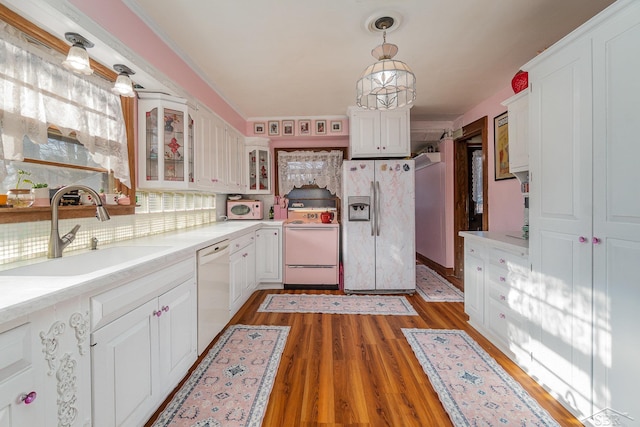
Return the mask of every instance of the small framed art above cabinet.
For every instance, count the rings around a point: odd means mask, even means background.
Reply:
[[[148,93],[140,92],[139,96],[138,109],[139,136],[138,141],[138,189],[173,189],[184,190],[188,189],[194,181],[193,153],[194,141],[194,122],[186,101],[180,98],[158,93]]]

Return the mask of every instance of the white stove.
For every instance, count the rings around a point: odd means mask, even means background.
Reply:
[[[328,209],[322,208],[297,208],[288,210],[288,218],[284,224],[284,283],[287,288],[297,287],[336,288],[339,282],[339,225],[335,208]],[[334,217],[332,223],[322,223],[321,214],[327,211],[334,213]]]

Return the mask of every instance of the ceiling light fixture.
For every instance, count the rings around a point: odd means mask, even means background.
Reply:
[[[375,28],[383,32],[383,44],[373,49],[371,53],[378,61],[366,68],[357,83],[357,105],[364,108],[373,110],[382,109],[393,109],[413,104],[416,97],[415,76],[411,69],[404,62],[392,59],[398,53],[398,46],[386,42],[386,30],[394,25],[394,18],[386,16],[376,20],[374,24]]]
[[[136,73],[128,67],[122,64],[116,64],[112,66],[114,70],[119,73],[115,82],[112,92],[122,96],[129,97],[135,96],[135,93],[133,89],[133,85],[130,76]]]
[[[67,57],[62,63],[65,68],[79,74],[89,75],[93,73],[93,71],[90,67],[89,58],[86,48],[90,48],[94,46],[94,44],[82,36],[76,33],[68,32],[65,35],[66,40],[73,44],[72,45],[68,53]]]

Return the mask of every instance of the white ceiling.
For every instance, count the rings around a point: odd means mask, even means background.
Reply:
[[[417,98],[411,113],[412,121],[429,120],[452,120],[510,84],[511,78],[523,64],[613,2],[609,0],[234,0],[192,0],[185,2],[170,0],[123,0],[245,118],[345,115],[347,106],[355,104],[355,84],[363,70],[374,61],[369,51],[382,42],[382,35],[367,30],[365,22],[370,18],[392,13],[401,17],[400,26],[387,34],[387,41],[399,46],[398,59],[407,63],[415,72],[417,80]]]

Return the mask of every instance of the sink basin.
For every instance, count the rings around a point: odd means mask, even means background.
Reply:
[[[58,258],[1,271],[0,276],[72,276],[88,274],[99,270],[111,267],[140,258],[168,249],[170,246],[118,246],[100,249],[75,255],[72,254]]]

